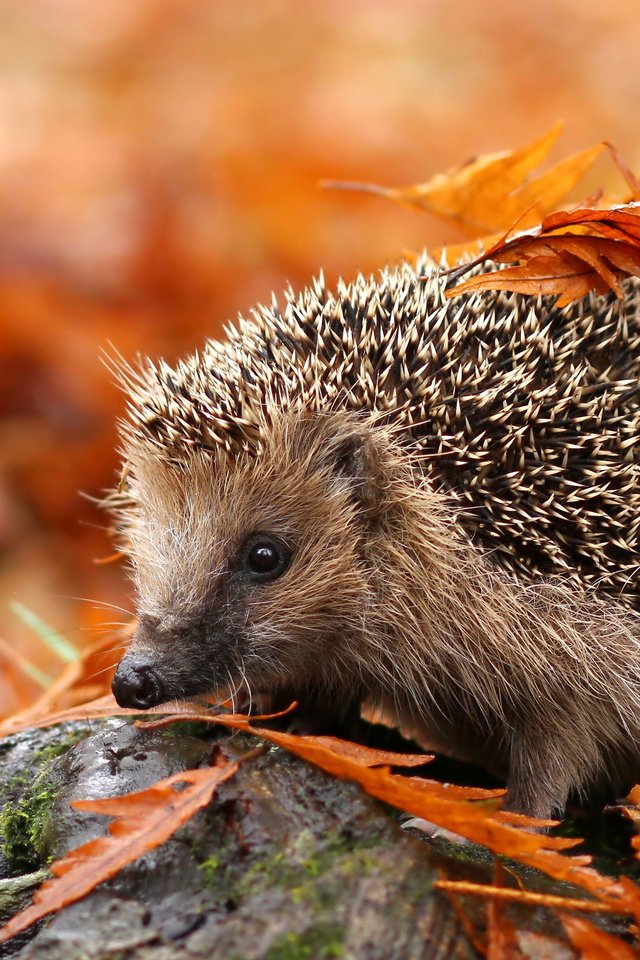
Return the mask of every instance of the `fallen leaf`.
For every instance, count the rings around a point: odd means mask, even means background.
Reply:
[[[629,187],[631,191],[631,199],[640,201],[640,182],[628,166],[619,153],[615,145],[606,140],[605,144],[612,156],[615,163]]]
[[[132,708],[123,708],[118,705],[113,695],[109,693],[87,702],[81,702],[76,706],[55,712],[34,716],[31,709],[8,719],[0,724],[0,738],[28,729],[42,729],[70,721],[83,721],[114,717],[132,717],[149,718],[149,712]],[[181,718],[199,718],[202,713],[202,703],[180,702],[181,703],[163,705],[155,711],[156,715],[166,715],[179,714]]]
[[[155,726],[186,719],[210,722],[255,735],[278,745],[337,777],[356,781],[370,795],[417,817],[423,818],[486,847],[494,852],[539,870],[554,878],[580,887],[593,897],[594,901],[575,901],[564,898],[546,898],[544,905],[625,914],[640,918],[640,888],[625,878],[615,880],[600,874],[590,866],[591,858],[587,856],[567,856],[565,852],[581,840],[551,836],[530,830],[548,822],[497,811],[499,791],[486,791],[455,786],[392,772],[390,766],[410,766],[425,762],[425,755],[414,756],[376,750],[329,737],[304,737],[253,725],[252,718],[240,715],[214,715],[176,705],[166,709],[170,716],[144,725]],[[184,808],[179,816],[159,813],[160,826],[152,835],[152,841],[140,839],[133,855],[129,844],[121,852],[109,847],[106,852],[106,866],[100,868],[99,876],[103,878],[104,869],[115,872],[145,849],[145,842],[162,843],[189,815]],[[64,891],[47,899],[44,907],[39,895],[33,905],[7,926],[7,937],[64,903],[71,902]],[[122,797],[113,800],[87,801],[80,808],[118,816]],[[542,896],[525,891],[488,887],[482,892],[526,902]],[[154,791],[180,779],[201,778],[203,771],[189,771],[152,787],[148,795],[160,802]],[[102,853],[102,848],[86,844],[81,859]],[[86,893],[88,880],[80,878],[78,898]],[[132,814],[140,815],[146,803],[146,797],[137,808],[132,800]],[[105,703],[93,707],[94,715],[113,707]],[[75,853],[61,861],[70,865]],[[124,832],[115,824],[112,834]],[[67,865],[55,870],[66,872]]]
[[[487,952],[483,931],[478,930],[456,894],[445,890],[444,892],[459,923],[467,938],[480,957],[487,957]]]
[[[487,908],[487,934],[488,938],[487,955],[487,960],[522,960],[522,954],[519,947],[515,928],[506,914],[505,901],[494,897],[489,902]],[[504,885],[506,877],[506,872],[500,861],[496,861],[494,869],[494,886],[499,887]]]
[[[560,917],[572,945],[578,952],[578,960],[637,960],[638,956],[637,950],[617,937],[605,932],[594,924],[581,917],[576,917],[569,914],[561,913]]]
[[[304,736],[305,743],[312,742],[329,750],[333,749],[356,762],[368,767],[385,766],[415,767],[425,765],[434,759],[433,754],[418,754],[402,753],[378,749],[354,742],[330,736]],[[230,726],[243,725],[247,722],[254,722],[278,718],[287,714],[291,708],[285,711],[261,716],[249,716],[234,714],[215,716],[208,714],[196,716],[186,711],[183,715],[176,712],[162,719],[138,723],[140,729],[157,729],[181,721],[203,720],[205,722],[226,723]],[[488,791],[480,790],[481,795],[500,795],[503,791]]]
[[[235,759],[210,768],[185,771],[162,780],[147,790],[108,799],[76,801],[72,804],[76,809],[113,817],[107,835],[87,842],[51,865],[52,879],[45,882],[35,893],[32,904],[17,914],[0,929],[0,942],[7,941],[45,916],[81,899],[99,884],[113,876],[144,853],[163,843],[196,812],[208,804],[217,787],[236,772],[241,762]],[[183,790],[175,790],[177,784],[188,784]]]
[[[482,791],[483,798],[471,800],[468,788],[454,787],[434,781],[392,773],[388,766],[379,767],[368,764],[366,753],[354,752],[350,745],[344,746],[344,741],[329,737],[305,737],[253,726],[249,717],[229,715],[214,716],[203,714],[190,718],[211,722],[257,735],[311,762],[334,776],[358,782],[367,793],[405,812],[424,819],[486,847],[494,852],[540,870],[555,879],[570,883],[583,889],[601,902],[606,911],[633,915],[640,919],[640,888],[626,879],[616,880],[603,876],[590,866],[590,856],[567,856],[560,852],[575,846],[581,840],[551,836],[530,830],[547,822],[519,816],[515,820],[530,829],[515,827],[514,815],[497,812],[497,791]]]
[[[468,881],[442,879],[437,881],[433,886],[449,895],[460,896],[476,896],[506,902],[557,909],[573,910],[590,913],[615,914],[619,913],[616,907],[596,900],[581,899],[532,891],[525,889],[506,888],[487,884],[476,883]]]

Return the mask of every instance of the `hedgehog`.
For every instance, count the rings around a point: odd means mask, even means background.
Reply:
[[[213,341],[175,366],[149,360],[119,369],[128,397],[121,486],[110,498],[137,588],[137,631],[114,676],[113,690],[119,705],[146,710],[167,701],[225,689],[294,697],[327,718],[364,706],[381,711],[433,748],[483,766],[506,783],[505,809],[544,819],[562,813],[571,794],[581,800],[605,792],[617,794],[640,779],[640,587],[638,583],[640,504],[640,280],[625,280],[624,299],[594,294],[560,310],[553,298],[484,291],[447,299],[447,270],[425,258],[327,289],[321,276],[299,295],[292,290],[227,327],[225,341]]]

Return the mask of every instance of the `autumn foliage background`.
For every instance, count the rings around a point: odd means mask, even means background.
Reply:
[[[78,491],[97,496],[114,481],[117,464],[114,422],[124,404],[99,356],[111,343],[130,360],[139,352],[173,359],[220,332],[221,323],[290,282],[298,287],[322,266],[329,280],[377,268],[407,250],[465,239],[462,230],[376,198],[321,190],[322,179],[357,180],[400,185],[418,182],[473,155],[528,143],[560,117],[568,124],[553,158],[607,138],[614,141],[632,168],[639,171],[640,15],[635,0],[549,0],[534,5],[408,0],[316,4],[251,0],[233,4],[192,0],[142,0],[130,5],[101,0],[6,0],[0,9],[0,639],[52,673],[60,666],[10,606],[16,599],[81,647],[123,614],[98,608],[93,599],[132,608],[121,565],[95,563],[112,553],[104,516]],[[28,701],[37,688],[4,656],[0,656],[0,707],[5,715]],[[615,175],[598,165],[590,175],[594,189]]]

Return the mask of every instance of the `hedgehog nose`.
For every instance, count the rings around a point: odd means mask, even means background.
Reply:
[[[148,663],[128,663],[126,658],[120,663],[112,682],[112,690],[116,700],[120,706],[144,710],[162,703],[166,698],[163,685],[157,674]]]

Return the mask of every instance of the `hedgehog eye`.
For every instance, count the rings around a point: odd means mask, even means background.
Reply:
[[[279,538],[264,534],[256,534],[247,540],[243,549],[243,567],[252,580],[263,582],[275,579],[281,575],[288,567],[291,557],[291,548]]]

